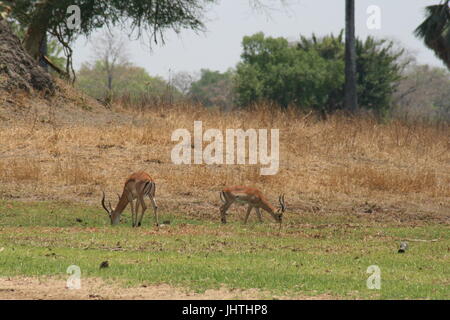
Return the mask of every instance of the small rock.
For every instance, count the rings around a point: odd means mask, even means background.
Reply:
[[[400,245],[400,249],[399,247],[398,253],[405,253],[405,252],[408,248],[408,243],[406,242],[401,242]]]

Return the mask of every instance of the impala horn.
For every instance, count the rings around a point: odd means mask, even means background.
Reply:
[[[279,201],[281,208],[281,212],[285,212],[286,208],[285,201],[285,195],[283,194],[279,196]]]
[[[286,209],[285,200],[285,195],[283,194],[279,196],[280,210],[282,215],[284,213]],[[282,222],[282,220],[280,220],[279,227],[279,232],[281,232]]]
[[[110,202],[109,205],[110,209],[109,211],[105,204],[105,194],[103,190],[102,192],[103,196],[101,202],[102,206],[108,214],[109,215],[111,215],[112,210]]]

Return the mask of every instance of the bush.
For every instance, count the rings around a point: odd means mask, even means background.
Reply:
[[[344,69],[345,65],[344,56],[345,45],[342,31],[337,37],[330,35],[319,39],[314,35],[310,38],[301,37],[298,42],[290,43],[284,38],[265,37],[263,33],[258,33],[243,39],[243,46],[242,61],[238,64],[236,72],[236,87],[237,101],[240,106],[246,106],[261,100],[270,100],[285,108],[289,105],[317,110],[326,113],[343,108],[344,102]],[[372,110],[379,114],[384,114],[391,107],[391,100],[397,84],[400,79],[404,64],[400,61],[404,50],[394,50],[394,43],[386,40],[376,40],[369,36],[365,41],[357,39],[357,65],[358,95],[360,107]]]
[[[206,69],[201,69],[201,76],[199,80],[192,83],[188,95],[194,101],[202,104],[207,107],[212,107],[216,106],[225,109],[230,109],[233,102],[233,72],[232,70],[222,73],[218,71],[213,71]]]

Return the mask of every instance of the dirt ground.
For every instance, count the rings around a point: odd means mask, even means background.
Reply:
[[[265,299],[288,299],[311,300],[321,300],[334,299],[328,295],[284,297],[286,296],[274,296],[262,291],[256,289],[244,290],[232,290],[225,288],[207,290],[203,293],[197,293],[180,288],[176,288],[166,284],[150,285],[145,285],[138,287],[131,287],[126,288],[107,283],[100,279],[95,278],[81,279],[81,289],[68,289],[66,286],[66,280],[50,277],[0,277],[0,300],[115,300],[119,299],[134,300],[217,300],[244,299],[244,300]]]

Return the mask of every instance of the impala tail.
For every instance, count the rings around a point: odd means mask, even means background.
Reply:
[[[226,199],[225,196],[224,191],[221,191],[220,193],[220,197],[222,201],[222,202],[226,203]]]
[[[285,196],[284,194],[279,196],[279,202],[280,206],[277,213],[276,220],[280,223],[280,227],[281,229],[282,217],[283,219],[283,214],[286,210],[285,200]]]

